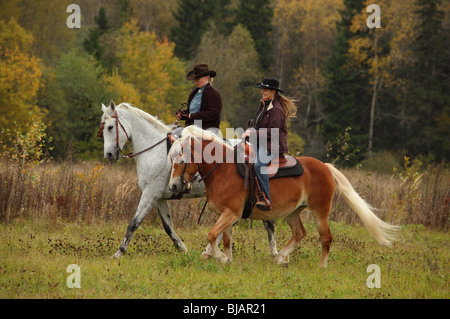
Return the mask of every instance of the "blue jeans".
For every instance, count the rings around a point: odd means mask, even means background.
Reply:
[[[257,153],[257,157],[254,165],[255,169],[255,172],[261,189],[265,194],[268,200],[271,202],[271,200],[269,192],[269,177],[266,171],[266,167],[270,164],[270,162],[273,158],[273,156],[267,152],[265,148],[260,146]]]

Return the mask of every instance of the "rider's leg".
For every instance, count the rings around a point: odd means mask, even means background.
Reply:
[[[260,146],[258,151],[256,160],[255,165],[255,172],[258,180],[259,186],[264,194],[266,198],[262,201],[258,199],[256,206],[261,209],[270,209],[271,200],[270,196],[269,185],[269,177],[266,171],[266,167],[270,164],[270,160],[273,159],[271,155],[267,153],[266,149],[264,147]]]

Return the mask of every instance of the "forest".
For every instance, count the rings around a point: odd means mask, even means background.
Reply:
[[[185,300],[202,299],[277,299],[320,298],[363,299],[437,298],[450,299],[448,241],[450,192],[450,0],[0,0],[0,298],[161,298]],[[293,251],[290,265],[276,266],[269,252],[267,235],[261,222],[241,219],[233,229],[233,263],[225,265],[199,258],[207,243],[206,236],[217,219],[210,202],[203,213],[206,198],[168,200],[174,228],[189,250],[180,254],[174,247],[156,207],[151,210],[131,242],[127,254],[119,260],[109,257],[117,250],[140,202],[141,190],[134,161],[110,162],[104,159],[103,139],[97,137],[103,104],[128,102],[169,124],[175,122],[175,114],[195,86],[185,75],[199,62],[218,72],[212,85],[220,92],[223,103],[220,128],[245,128],[255,112],[262,94],[254,85],[269,77],[277,77],[285,94],[297,101],[297,116],[288,121],[288,142],[291,155],[311,156],[336,165],[382,220],[402,227],[391,249],[377,245],[343,196],[336,192],[329,217],[333,240],[328,269],[319,269],[320,239],[313,212],[307,209],[300,214],[308,234]],[[291,227],[280,219],[275,230],[279,249],[291,238]],[[382,287],[369,286],[370,266],[379,266]],[[69,286],[72,265],[82,271],[80,290]],[[267,317],[279,316],[281,307],[291,314],[295,309],[267,303]],[[171,304],[165,309],[182,314]]]
[[[378,0],[380,27],[369,27],[372,12],[367,8],[374,0],[106,0],[53,1],[49,0],[11,0],[0,2],[0,157],[39,162],[48,159],[65,159],[69,149],[80,159],[101,159],[103,144],[96,136],[101,114],[101,103],[129,102],[169,124],[175,121],[175,112],[187,98],[194,85],[184,78],[196,63],[206,63],[218,73],[213,84],[222,96],[223,105],[221,127],[245,127],[255,111],[260,98],[260,91],[253,86],[265,77],[277,77],[280,81],[282,90],[297,101],[298,108],[297,117],[288,122],[290,152],[353,166],[359,163],[380,166],[387,161],[398,163],[406,156],[423,165],[450,160],[450,0]],[[69,28],[70,12],[68,5],[75,3],[80,7],[81,21],[79,28]]]

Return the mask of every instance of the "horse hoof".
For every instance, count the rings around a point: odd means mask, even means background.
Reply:
[[[279,264],[288,264],[289,262],[289,255],[286,256],[278,255],[277,262]]]
[[[119,249],[111,258],[121,259],[120,258],[122,255],[122,253]]]
[[[201,259],[209,259],[211,256],[211,254],[208,254],[206,251],[201,254]]]
[[[222,253],[218,259],[219,259],[221,263],[225,264],[230,262],[229,258],[224,254]]]
[[[177,247],[177,250],[182,253],[186,255],[188,252],[187,248],[185,247]]]

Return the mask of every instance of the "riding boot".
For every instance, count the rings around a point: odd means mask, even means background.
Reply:
[[[267,198],[265,194],[266,193],[262,193],[262,197],[258,196],[258,200],[255,206],[261,210],[267,211],[271,210],[271,203]]]
[[[261,189],[259,185],[259,183],[257,179],[255,179],[257,185],[258,193],[258,200],[255,205],[258,208],[261,210],[267,211],[271,210],[271,203],[269,199],[268,199],[266,195]]]

